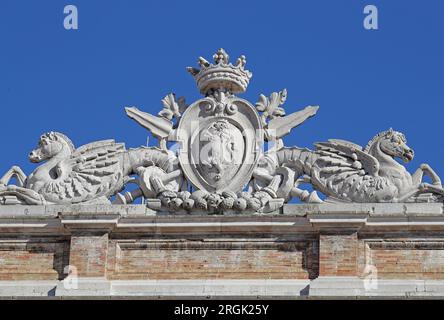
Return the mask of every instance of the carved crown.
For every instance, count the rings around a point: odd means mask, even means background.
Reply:
[[[214,64],[210,64],[208,61],[201,57],[199,57],[198,63],[201,69],[200,70],[189,66],[187,69],[195,79],[201,93],[205,95],[215,90],[225,89],[232,93],[240,93],[245,92],[252,76],[252,73],[244,68],[246,63],[246,59],[243,55],[238,58],[235,65],[229,62],[229,57],[225,50],[221,48],[213,55]]]

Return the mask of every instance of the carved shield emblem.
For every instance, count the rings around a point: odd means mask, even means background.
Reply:
[[[235,97],[226,98],[222,95],[217,100],[209,97],[197,101],[187,108],[182,117],[177,129],[177,137],[180,137],[181,149],[179,153],[179,161],[187,178],[196,188],[205,190],[209,192],[238,191],[248,182],[262,150],[263,134],[262,125],[256,110],[248,101]]]

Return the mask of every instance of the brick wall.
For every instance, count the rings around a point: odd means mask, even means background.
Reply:
[[[314,245],[310,241],[290,242],[274,241],[266,239],[207,239],[190,241],[185,239],[167,240],[112,240],[110,246],[112,248],[110,258],[112,262],[108,269],[109,277],[113,279],[304,279],[313,278],[317,273],[317,251],[313,250]]]
[[[407,213],[392,210],[390,215],[371,216],[368,211],[361,208],[349,213],[341,211],[340,217],[331,209],[314,217],[309,214],[262,216],[257,215],[221,216],[157,216],[140,213],[122,214],[112,213],[111,218],[106,218],[107,211],[100,207],[91,209],[87,217],[82,213],[71,215],[69,221],[58,213],[46,216],[44,211],[39,218],[29,217],[28,210],[18,219],[16,213],[11,217],[0,216],[0,280],[56,280],[65,278],[68,265],[74,268],[78,276],[84,278],[102,278],[111,280],[210,279],[315,279],[321,277],[365,276],[370,270],[376,270],[379,279],[444,279],[444,226],[442,213],[412,211],[409,223],[405,223]],[[297,207],[298,212],[305,208],[309,211],[313,207]],[[101,216],[94,215],[102,209]],[[369,216],[373,223],[366,223]],[[417,216],[418,222],[411,223]]]
[[[319,272],[321,276],[356,276],[357,272],[357,248],[358,250],[357,232],[353,231],[349,232],[338,231],[337,233],[330,232],[326,233],[322,231],[319,236],[319,245],[320,249],[319,260],[320,268]]]
[[[63,239],[60,240],[52,238],[21,238],[0,239],[0,280],[31,280],[35,279],[42,280],[49,280],[62,279],[64,276],[64,266],[68,264],[69,242]]]

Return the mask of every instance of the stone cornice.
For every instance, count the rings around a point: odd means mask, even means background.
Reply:
[[[21,232],[57,234],[64,234],[79,230],[101,230],[109,232],[137,232],[154,234],[159,233],[214,233],[241,234],[245,233],[280,234],[315,233],[322,229],[374,231],[431,230],[444,231],[444,217],[442,204],[425,204],[409,203],[405,204],[294,204],[284,206],[281,214],[209,215],[174,215],[161,212],[156,212],[141,205],[84,205],[62,206],[0,206],[0,232],[9,233]]]

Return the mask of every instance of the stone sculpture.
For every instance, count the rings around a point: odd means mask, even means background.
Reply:
[[[120,191],[124,188],[125,184],[131,182],[130,175],[141,173],[145,167],[154,166],[163,172],[168,173],[174,171],[177,164],[167,151],[156,148],[142,148],[126,150],[124,144],[109,140],[94,142],[76,149],[70,139],[61,133],[50,132],[41,136],[38,147],[29,154],[30,161],[37,163],[46,161],[27,177],[19,167],[12,167],[0,180],[0,194],[3,204],[11,203],[32,204],[110,203],[108,198]],[[17,177],[18,185],[7,185],[13,176]]]
[[[262,169],[270,176],[275,175],[278,169],[286,169],[285,173],[293,179],[303,176],[305,182],[311,183],[313,187],[327,196],[330,201],[345,202],[373,202],[442,201],[443,191],[440,179],[428,164],[422,164],[413,175],[409,174],[405,168],[395,160],[396,156],[406,162],[413,160],[414,152],[406,144],[406,137],[401,133],[390,129],[376,135],[367,145],[364,149],[354,143],[342,140],[330,140],[326,142],[316,143],[316,151],[294,147],[290,148],[282,148],[273,155],[265,155],[258,167],[258,171]],[[434,184],[422,183],[423,175],[428,175]],[[422,194],[427,196],[417,198]]]
[[[125,145],[109,140],[94,142],[76,149],[68,138],[60,133],[50,132],[41,137],[38,148],[29,154],[32,162],[45,162],[27,177],[19,167],[12,167],[0,181],[0,204],[51,204],[106,203],[114,197],[113,203],[122,204],[131,203],[140,196],[146,198],[148,207],[159,211],[220,213],[225,212],[273,212],[294,197],[309,203],[323,202],[316,191],[323,193],[330,202],[443,202],[444,194],[440,177],[425,163],[411,176],[394,158],[411,161],[414,153],[407,145],[404,135],[391,129],[374,137],[365,148],[344,140],[332,140],[315,144],[315,151],[296,147],[286,148],[282,139],[296,127],[315,115],[318,110],[318,106],[309,106],[302,110],[286,115],[283,105],[287,97],[287,91],[274,92],[268,97],[261,95],[255,105],[237,96],[247,90],[252,73],[245,69],[246,59],[242,55],[234,64],[230,63],[228,54],[221,48],[213,57],[214,63],[199,57],[199,69],[188,67],[203,97],[190,105],[186,104],[185,99],[169,94],[162,100],[163,108],[157,116],[141,111],[133,106],[125,108],[127,115],[152,133],[159,141],[158,147],[143,147],[126,150]],[[137,189],[130,192],[120,193],[128,183],[136,183]],[[315,191],[309,192],[300,188],[300,183],[310,183]],[[273,146],[265,153],[262,148],[267,141]],[[16,177],[19,185],[7,185],[12,177]],[[432,184],[422,182],[424,174],[431,178]],[[173,148],[168,149],[168,143],[176,143]]]

